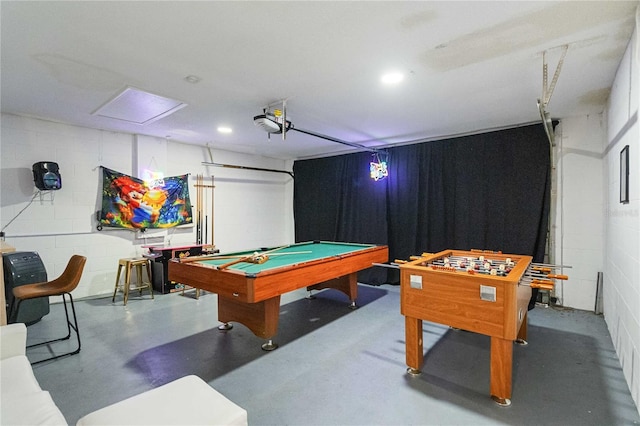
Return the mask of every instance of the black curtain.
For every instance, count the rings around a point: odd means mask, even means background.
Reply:
[[[294,162],[294,209],[297,241],[326,240],[384,244],[389,246],[391,260],[447,249],[471,249],[500,250],[506,253],[532,255],[537,263],[544,260],[550,197],[550,152],[545,130],[540,124],[446,140],[396,147],[388,150],[389,178],[375,183],[368,175],[370,152]],[[398,272],[377,267],[377,272],[371,270],[359,277],[364,283],[397,282]]]
[[[386,245],[388,240],[387,235],[387,217],[386,184],[382,181],[375,182],[369,176],[369,164],[372,158],[371,153],[358,153],[348,155],[304,161],[295,161],[294,166],[294,201],[295,237],[297,242],[317,240],[349,242]],[[386,272],[376,268],[371,268],[358,274],[359,281],[374,284],[381,284],[387,282]]]

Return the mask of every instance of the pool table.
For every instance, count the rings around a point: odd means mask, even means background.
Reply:
[[[336,242],[312,241],[279,247],[220,254],[216,256],[204,256],[199,260],[191,259],[173,259],[169,262],[168,275],[170,280],[218,294],[218,320],[223,323],[218,329],[227,330],[232,327],[231,322],[238,322],[246,326],[257,336],[268,340],[261,348],[269,351],[278,347],[272,340],[277,333],[280,305],[280,296],[285,293],[305,287],[310,291],[328,288],[338,289],[347,295],[353,308],[357,294],[357,272],[370,267],[375,263],[388,262],[388,246]],[[262,263],[241,262],[228,264],[256,253],[265,253],[267,259]]]

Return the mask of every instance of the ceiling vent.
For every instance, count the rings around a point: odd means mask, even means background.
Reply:
[[[187,106],[187,104],[173,99],[151,93],[132,87],[126,87],[123,91],[94,111],[92,115],[100,116],[119,120],[140,125],[146,125],[169,115]]]

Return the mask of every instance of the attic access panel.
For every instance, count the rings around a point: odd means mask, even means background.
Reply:
[[[148,124],[167,116],[187,106],[187,104],[180,101],[148,92],[132,87],[126,87],[123,91],[97,109],[91,114],[141,125]]]

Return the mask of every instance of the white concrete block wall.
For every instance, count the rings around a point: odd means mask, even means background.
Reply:
[[[604,237],[603,214],[603,201],[602,142],[604,135],[601,115],[564,118],[556,129],[556,154],[557,192],[555,246],[554,263],[572,266],[562,272],[570,276],[567,282],[559,281],[556,287],[555,294],[560,305],[586,310],[594,310],[595,303],[598,272],[603,270],[603,247]]]
[[[195,227],[146,232],[151,238],[140,238],[141,234],[123,230],[96,230],[95,212],[99,209],[102,184],[100,166],[135,175],[140,166],[156,165],[168,176],[190,173],[190,195],[195,212],[196,193],[194,185],[196,175],[215,176],[215,244],[223,250],[242,249],[293,242],[292,192],[293,184],[291,177],[285,174],[203,166],[202,161],[210,161],[208,149],[163,139],[89,129],[9,114],[2,114],[0,148],[0,228],[5,228],[6,242],[21,251],[36,251],[40,253],[50,278],[55,278],[62,272],[72,254],[82,254],[88,258],[81,284],[73,295],[78,298],[112,294],[119,258],[139,255],[147,250],[142,247],[145,243],[174,244],[195,242]],[[62,189],[38,195],[35,187],[31,170],[32,164],[39,161],[54,161],[59,163],[63,182]],[[287,161],[212,150],[216,162],[263,168],[291,170],[291,164]]]
[[[638,106],[640,102],[640,48],[638,38],[638,29],[640,21],[640,8],[636,15],[636,29],[617,72],[605,114],[607,134],[604,140],[605,208],[604,293],[604,315],[608,327],[628,385],[637,407],[640,406],[640,127],[638,121]],[[620,151],[629,145],[629,204],[620,204]]]
[[[106,247],[111,247],[121,253],[136,254],[126,240],[118,240],[115,248],[112,239],[101,243],[90,234],[95,228],[95,215],[97,195],[99,191],[99,171],[97,167],[101,162],[100,156],[108,139],[119,151],[124,146],[130,147],[130,135],[108,135],[103,132],[19,116],[3,114],[1,132],[0,203],[2,207],[0,221],[6,233],[8,243],[21,251],[36,251],[40,253],[50,278],[54,278],[61,274],[72,254],[77,253],[88,257],[85,277],[75,296],[80,297],[91,295],[92,288],[102,290],[109,282],[112,289],[115,277],[114,266],[105,266],[102,250]],[[37,161],[54,161],[59,163],[63,186],[61,190],[37,194],[30,166]],[[121,166],[131,161],[129,155],[120,156],[119,162]]]
[[[214,163],[280,170],[292,171],[292,164],[283,160],[247,155],[195,146],[186,146],[182,144],[169,144],[167,157],[171,159],[167,166],[170,174],[181,174],[185,170],[197,170],[207,178],[213,177],[215,210],[214,219],[215,243],[220,250],[225,251],[248,249],[292,243],[294,238],[292,193],[293,195],[293,180],[288,174],[201,165],[203,161],[211,164],[211,155]],[[192,178],[190,192],[195,203],[195,189]],[[210,203],[209,197],[206,204]]]

